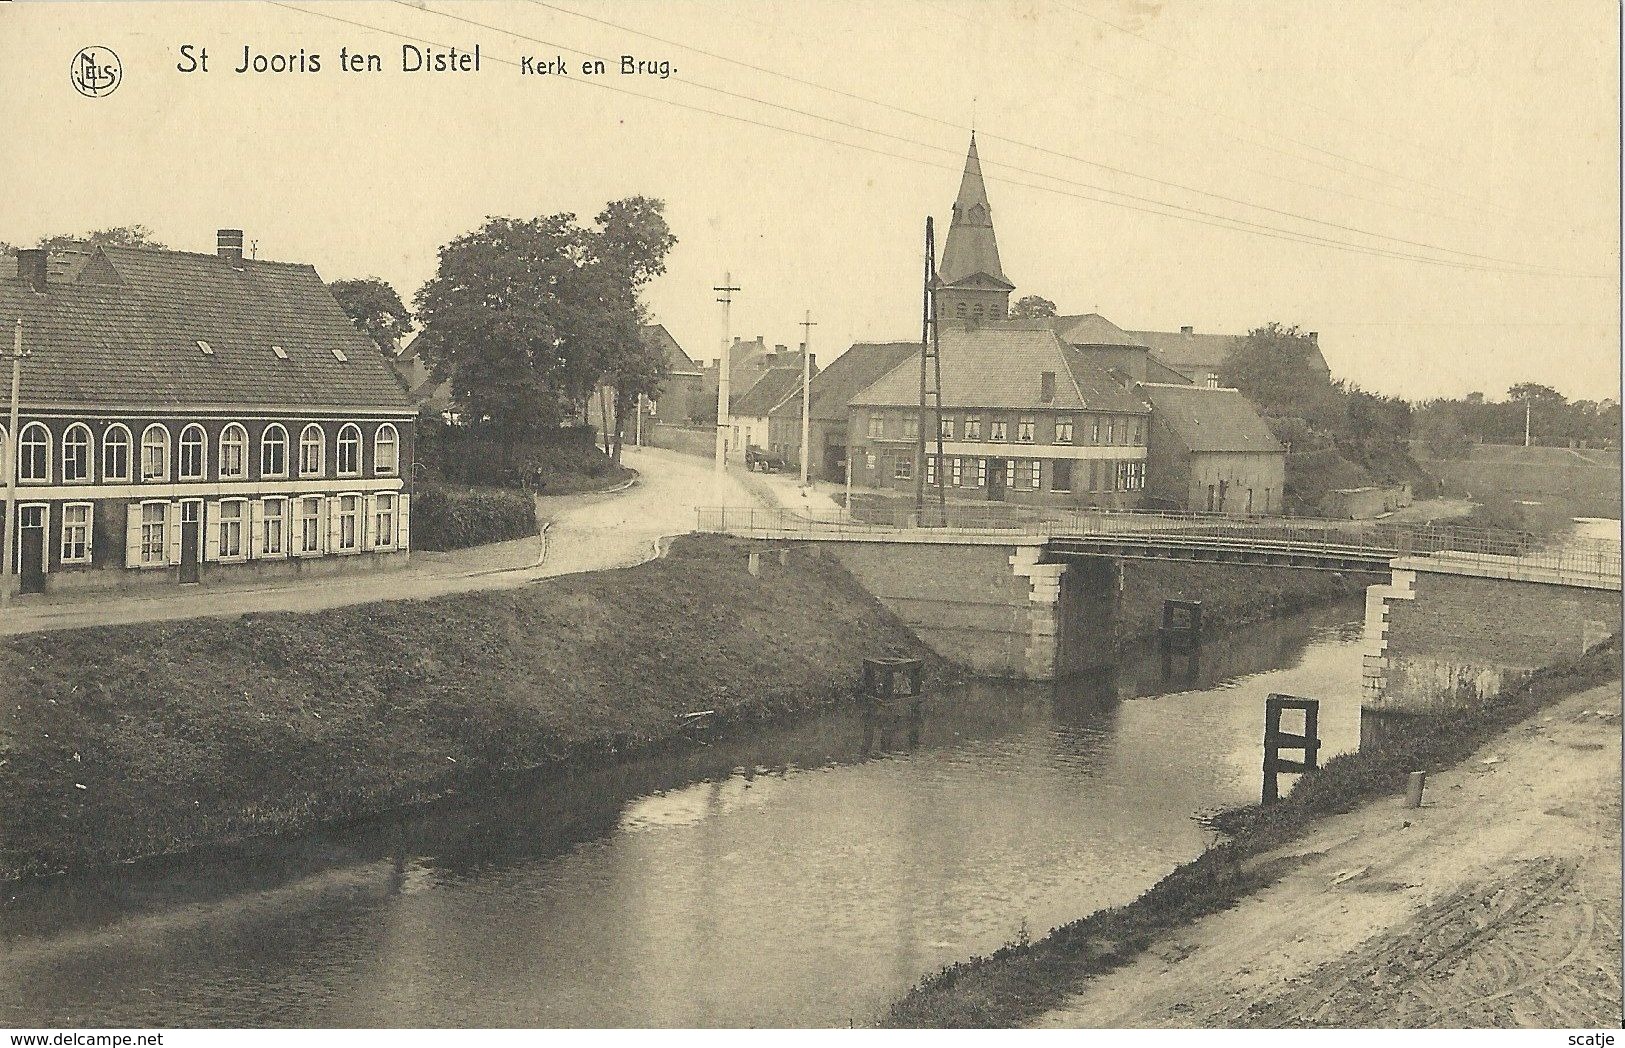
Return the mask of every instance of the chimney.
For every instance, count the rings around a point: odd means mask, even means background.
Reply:
[[[217,230],[217,256],[238,264],[243,260],[244,244],[244,232],[240,229],[230,229],[222,228]]]
[[[1188,337],[1193,336],[1194,332],[1193,326],[1182,326],[1180,330],[1182,335]]]
[[[34,292],[45,293],[47,286],[48,254],[46,249],[24,249],[16,251],[18,276],[29,284]]]
[[[1318,331],[1309,331],[1308,336],[1310,341],[1318,346]]]
[[[787,346],[783,344],[775,344],[774,351],[777,356],[784,356],[787,352]]]
[[[733,346],[740,346],[742,339],[738,336],[734,336],[732,342]]]

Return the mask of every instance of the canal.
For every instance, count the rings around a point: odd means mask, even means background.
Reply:
[[[846,710],[673,754],[440,806],[409,818],[288,842],[265,855],[8,888],[0,944],[0,1026],[840,1026],[869,1023],[910,984],[937,968],[1133,897],[1204,847],[1209,836],[1193,815],[1258,799],[1263,699],[1271,690],[1321,698],[1322,759],[1358,745],[1361,605],[1355,602],[1211,636],[1195,664],[1145,649],[1124,659],[1120,669],[1050,686],[974,683],[931,698],[918,724],[878,725]]]

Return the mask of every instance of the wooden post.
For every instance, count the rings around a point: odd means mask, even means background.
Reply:
[[[1279,800],[1277,776],[1281,773],[1305,773],[1318,768],[1318,700],[1271,693],[1266,700],[1265,720],[1262,801],[1266,805]],[[1288,709],[1303,711],[1305,724],[1302,735],[1281,731],[1281,713]],[[1302,760],[1292,760],[1279,756],[1282,749],[1302,750]]]
[[[1426,777],[1426,773],[1421,771],[1410,772],[1407,788],[1406,808],[1416,809],[1421,807],[1423,791]]]
[[[781,567],[787,567],[789,564],[789,547],[781,548],[778,552],[778,561]]]
[[[750,575],[755,576],[760,576],[761,572],[760,557],[760,553],[756,552],[752,552],[748,554],[748,570]]]

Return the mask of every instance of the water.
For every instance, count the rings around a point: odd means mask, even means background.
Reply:
[[[1206,843],[1193,813],[1258,798],[1264,695],[1275,690],[1322,699],[1323,758],[1358,745],[1360,607],[1350,604],[1211,638],[1197,667],[1144,652],[1118,671],[1044,687],[979,683],[933,697],[919,723],[867,724],[856,712],[836,712],[741,740],[446,806],[423,816],[282,844],[271,855],[12,889],[0,941],[0,1026],[835,1026],[872,1021],[901,991],[934,969],[1135,896]]]

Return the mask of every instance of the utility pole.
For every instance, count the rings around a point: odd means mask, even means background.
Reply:
[[[6,431],[3,457],[6,478],[4,538],[4,553],[0,557],[0,606],[9,605],[11,600],[11,578],[13,565],[16,558],[17,514],[17,485],[18,465],[17,461],[21,362],[24,356],[23,341],[23,321],[19,316],[14,329],[9,407],[9,424]]]
[[[714,291],[722,295],[716,300],[724,306],[723,314],[724,326],[721,354],[719,360],[717,424],[715,448],[714,471],[719,474],[725,471],[726,439],[727,428],[730,424],[730,368],[731,306],[732,294],[742,289],[732,285],[731,272],[726,272],[723,286],[713,287]]]
[[[635,446],[639,447],[643,446],[642,436],[643,420],[645,409],[645,394],[640,392],[637,397],[637,401],[635,431]]]
[[[1525,400],[1526,410],[1524,447],[1531,447],[1531,418],[1532,400],[1526,396]]]
[[[804,488],[809,485],[810,435],[810,328],[817,325],[810,318],[810,309],[804,313],[804,339],[802,345],[802,389],[800,482]]]
[[[933,218],[927,215],[925,229],[925,260],[924,265],[919,414],[916,437],[915,466],[915,490],[916,524],[921,527],[927,526],[924,513],[927,464],[927,444],[926,429],[928,418],[935,431],[935,471],[933,479],[938,504],[937,526],[947,526],[943,469],[945,465],[942,423],[940,343],[935,305],[934,285],[936,281]]]

